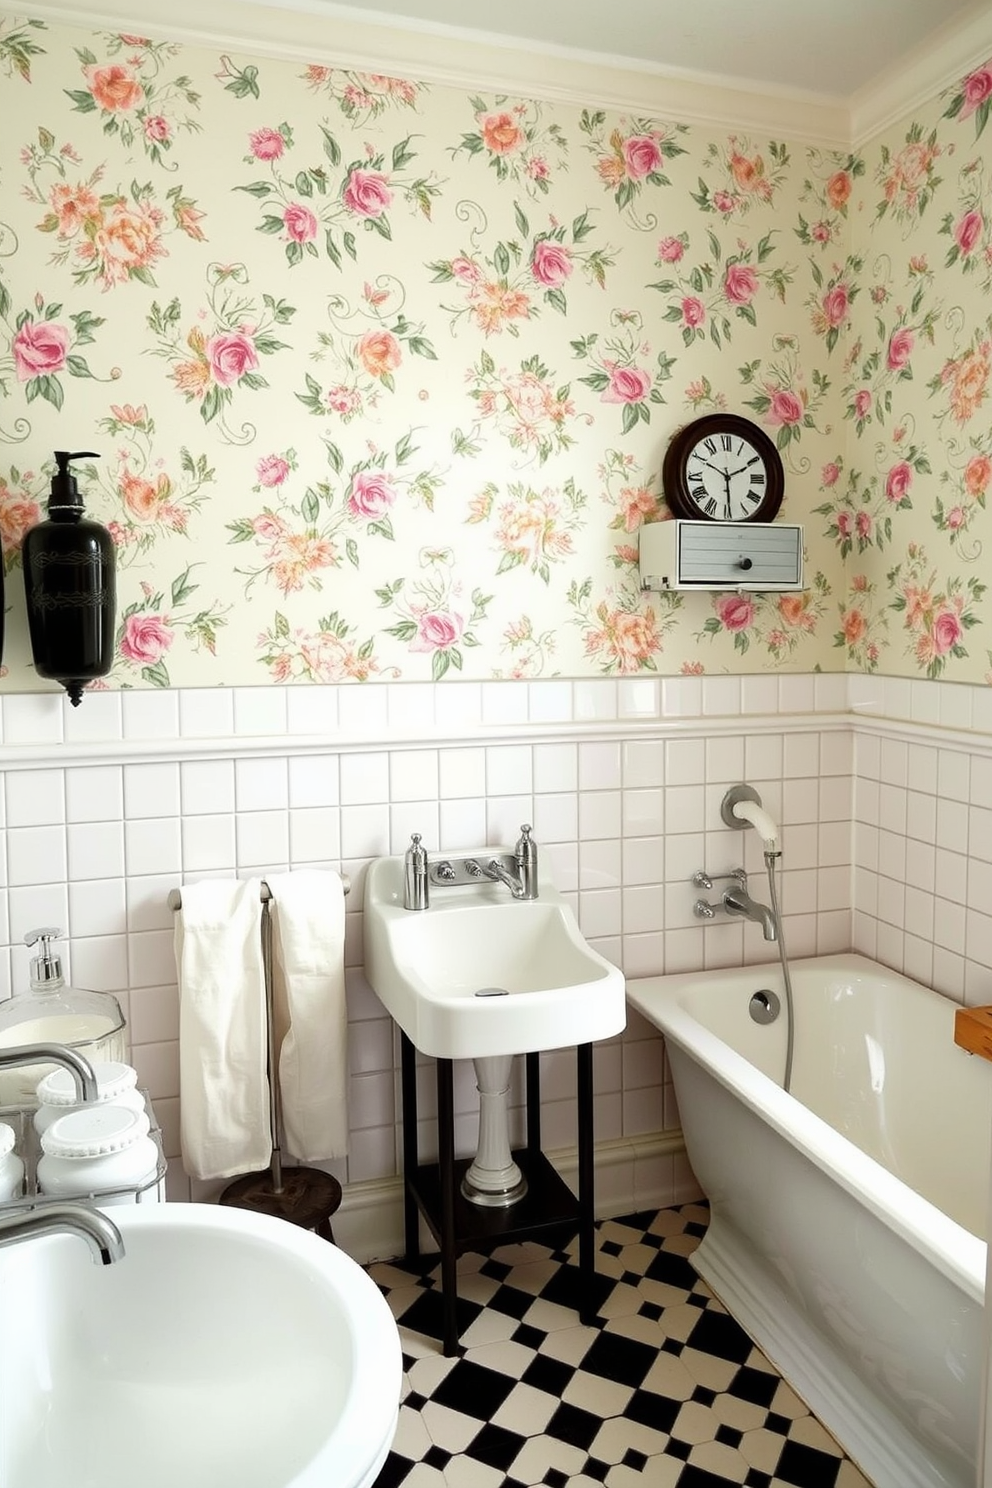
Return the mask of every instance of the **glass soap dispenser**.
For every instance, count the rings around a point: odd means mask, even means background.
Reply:
[[[64,980],[60,957],[52,949],[52,942],[62,936],[59,928],[45,927],[30,932],[23,938],[29,946],[39,945],[39,953],[30,961],[30,989],[0,1003],[0,1049],[44,1042],[66,1045],[90,1060],[126,1061],[125,1020],[118,1000],[113,994],[69,987]],[[8,1068],[0,1072],[0,1105],[36,1107],[38,1082],[59,1066],[48,1062]]]

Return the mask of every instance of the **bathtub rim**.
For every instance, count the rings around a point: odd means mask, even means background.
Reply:
[[[627,1000],[643,1017],[700,1064],[785,1139],[841,1185],[977,1303],[984,1306],[987,1245],[828,1124],[694,1018],[678,997],[680,992],[727,975],[739,983],[782,972],[778,961],[626,980]],[[801,969],[845,970],[905,982],[938,998],[943,995],[856,952],[795,959],[789,963],[793,971]]]

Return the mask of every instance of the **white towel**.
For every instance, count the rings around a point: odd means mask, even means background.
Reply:
[[[181,1143],[184,1166],[190,1175],[202,1179],[229,1177],[266,1168],[271,1156],[264,977],[261,947],[261,880],[255,878],[242,881],[210,880],[182,887],[182,910],[176,915],[175,948],[180,990],[180,1053]]]
[[[267,877],[272,896],[275,998],[278,1031],[283,1032],[278,1067],[286,1148],[297,1158],[309,1161],[345,1156],[348,1150],[347,1071],[347,1017],[344,970],[344,895],[341,877],[333,871],[305,870]]]

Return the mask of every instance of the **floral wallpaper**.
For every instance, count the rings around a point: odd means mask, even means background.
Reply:
[[[8,17],[0,22],[0,516],[8,614],[3,689],[38,688],[27,639],[19,543],[44,512],[54,448],[99,451],[76,465],[89,512],[110,527],[118,558],[118,630],[110,688],[855,668],[976,682],[992,670],[989,604],[980,564],[992,463],[988,384],[992,355],[991,61],[859,153],[707,130],[695,124],[467,91],[335,68],[326,57],[305,65]],[[779,519],[804,523],[809,587],[801,595],[641,594],[636,561],[639,526],[668,516],[659,483],[665,444],[685,421],[718,408],[748,415],[772,432],[786,464],[787,494]]]

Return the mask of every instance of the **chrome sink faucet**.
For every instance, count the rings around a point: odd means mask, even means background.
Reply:
[[[76,1098],[79,1103],[96,1101],[98,1093],[97,1081],[90,1061],[69,1047],[56,1043],[41,1042],[0,1050],[0,1069],[40,1063],[56,1063],[69,1070],[75,1083]]]
[[[115,1223],[104,1212],[83,1204],[67,1203],[49,1205],[0,1217],[0,1247],[52,1233],[76,1233],[90,1246],[95,1263],[108,1265],[122,1259],[125,1253],[122,1235]]]
[[[724,907],[731,916],[745,918],[760,925],[765,939],[774,943],[779,937],[779,931],[777,917],[771,908],[752,899],[744,882],[725,890],[722,897]]]

